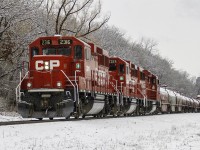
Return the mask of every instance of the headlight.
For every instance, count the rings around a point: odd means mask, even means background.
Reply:
[[[45,61],[45,66],[48,66],[49,64],[49,62],[47,61]]]
[[[49,66],[45,66],[45,70],[49,70]]]
[[[32,83],[30,82],[29,83],[28,81],[27,86],[29,89],[32,85]]]
[[[45,70],[49,70],[49,61],[45,61],[44,64],[44,66]]]
[[[58,83],[57,81],[57,87],[61,87],[62,85],[63,84],[59,81]]]

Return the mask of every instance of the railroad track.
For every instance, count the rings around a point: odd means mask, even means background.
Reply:
[[[48,120],[49,119],[45,120],[47,119],[41,120],[26,120],[12,121],[0,122],[0,126],[16,125],[26,124],[30,124],[45,123],[58,122],[73,121],[87,120],[102,119],[122,118],[131,117],[140,117],[140,115],[138,116],[118,116],[112,117],[114,116],[99,117],[100,118],[96,117],[88,116],[86,118],[82,118],[76,119],[75,118],[65,119],[64,118],[62,119],[58,118],[60,119]],[[145,116],[149,115],[148,116],[151,114],[147,114]],[[158,113],[157,115],[159,115]]]
[[[45,120],[28,120],[14,121],[0,122],[0,126],[16,125],[27,124],[31,124],[44,123],[59,122],[73,121],[88,120],[103,119],[108,119],[123,118],[134,117],[132,118],[146,116],[163,115],[166,115],[171,113],[163,114],[159,113],[157,114],[147,114],[143,115],[127,116],[116,116],[114,117],[110,115],[105,117],[98,117],[100,118],[96,117],[88,116],[85,118],[81,118],[77,119],[73,118],[67,119],[61,118],[57,119],[57,118],[53,120],[43,119]],[[183,114],[181,113],[172,113],[175,114]]]
[[[56,119],[54,120],[26,120],[16,121],[12,121],[0,122],[0,126],[14,125],[27,124],[32,124],[41,123],[56,122],[64,121],[68,121],[70,120],[60,119]]]
[[[113,117],[108,116],[110,117],[98,118],[91,117],[83,118],[76,119],[74,118],[66,119],[62,119],[46,120],[28,120],[12,121],[0,122],[0,126],[16,125],[26,124],[30,124],[45,123],[58,122],[73,121],[87,120],[98,119],[102,119],[115,118]]]

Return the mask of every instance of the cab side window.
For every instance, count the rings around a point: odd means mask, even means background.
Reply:
[[[116,64],[114,63],[110,63],[109,66],[109,71],[115,71],[117,68]]]
[[[133,69],[132,74],[132,76],[137,77],[137,70],[135,69]]]
[[[141,80],[145,80],[145,74],[142,72],[140,72],[140,76]]]
[[[39,55],[39,49],[37,47],[33,47],[32,49],[31,47],[31,58],[36,55]]]
[[[125,73],[125,65],[123,64],[119,64],[119,73]]]
[[[82,57],[82,46],[78,45],[77,44],[74,48],[74,58],[77,59],[81,59]]]
[[[90,60],[91,58],[91,50],[89,48],[85,48],[85,56],[86,60]]]
[[[127,65],[126,70],[126,74],[129,74],[129,67]]]
[[[152,80],[152,84],[156,84],[156,79],[154,77]]]

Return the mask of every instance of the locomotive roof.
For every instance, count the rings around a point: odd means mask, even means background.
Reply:
[[[81,42],[85,45],[89,47],[91,47],[89,44],[80,39],[76,38],[77,40]],[[74,38],[75,38],[75,37],[74,36]]]
[[[117,56],[113,56],[109,58],[113,59],[111,58],[116,58],[122,61],[127,64],[129,63],[125,60]]]
[[[66,37],[76,39],[78,41],[84,44],[85,46],[90,47],[91,47],[89,44],[78,38],[71,36],[42,36],[44,37],[40,37],[38,38],[32,42],[31,43],[31,44],[41,39],[46,38],[44,39],[49,38],[58,38],[56,39],[68,38]]]

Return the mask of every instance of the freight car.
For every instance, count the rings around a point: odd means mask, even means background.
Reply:
[[[200,110],[200,102],[199,100],[186,97],[174,91],[164,88],[160,88],[160,96],[161,112],[164,113],[170,113],[193,112],[199,112]]]
[[[92,43],[87,43],[77,38],[68,36],[54,36],[50,37],[41,37],[32,42],[29,46],[29,67],[28,72],[20,77],[20,82],[16,89],[16,98],[19,112],[24,118],[31,117],[41,119],[46,117],[52,119],[55,117],[63,117],[68,118],[73,115],[75,118],[84,117],[88,115],[96,117],[100,117],[108,115],[118,116],[121,115],[137,115],[154,114],[160,112],[166,113],[169,112],[195,112],[199,111],[199,101],[185,97],[170,90],[159,88],[159,81],[157,77],[149,71],[137,66],[131,62],[118,57],[113,57],[109,56],[108,52],[96,46]]]

